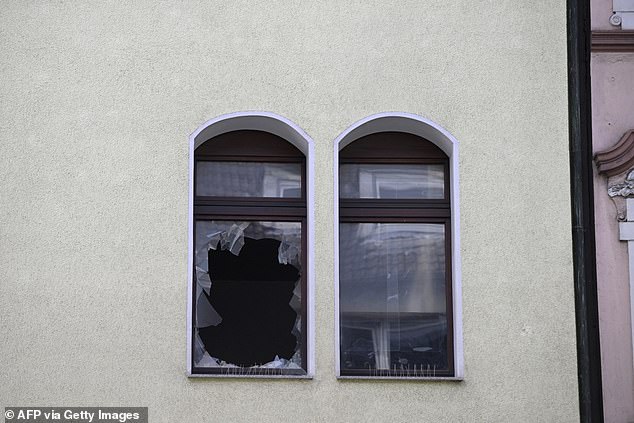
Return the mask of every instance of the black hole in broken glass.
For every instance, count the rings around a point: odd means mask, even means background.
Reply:
[[[223,320],[218,325],[199,328],[198,333],[209,356],[243,367],[254,366],[272,361],[277,357],[290,360],[297,350],[299,339],[292,333],[298,314],[289,304],[301,274],[298,268],[290,264],[282,264],[277,260],[280,241],[267,238],[257,240],[245,237],[245,243],[238,255],[219,248],[209,250],[208,256],[210,272],[213,282],[207,299]]]

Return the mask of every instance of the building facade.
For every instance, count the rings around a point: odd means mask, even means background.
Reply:
[[[0,9],[0,199],[1,367],[0,397],[4,405],[149,406],[150,421],[515,421],[579,421],[570,209],[565,2],[406,2],[90,2],[79,3],[6,1]],[[204,257],[258,249],[253,221],[301,222],[301,241],[294,242],[291,228],[276,243],[278,264],[301,266],[302,292],[292,309],[293,336],[303,342],[276,371],[233,371],[217,360],[217,339],[227,339],[221,330],[208,330],[198,345],[199,329],[220,324],[203,300],[218,301],[196,273],[195,221],[207,212],[210,220],[233,221],[244,236],[230,239],[231,225],[215,233],[207,227]],[[418,280],[431,281],[406,292],[387,283],[381,310],[419,313],[405,303],[413,297],[434,302],[427,310],[442,317],[425,323],[427,341],[415,353],[443,352],[403,371],[381,345],[390,342],[380,322],[358,314],[357,300],[367,294],[363,279],[343,279],[359,271],[355,264],[382,249],[370,245],[355,259],[355,238],[368,224],[385,223],[384,245],[400,245],[402,256],[420,246],[400,242],[388,229],[397,219],[433,246],[447,245],[438,257],[419,259]],[[210,174],[209,197],[236,197],[239,188],[213,195],[218,167],[198,176],[195,161],[251,161],[253,144],[237,153],[219,153],[218,139],[235,131],[259,131],[287,142],[276,162],[295,163],[301,169],[276,179],[279,190],[294,218],[240,208],[233,201],[196,203],[195,183]],[[411,135],[428,147],[409,164],[429,165],[425,178],[441,175],[424,199],[379,216],[372,198],[353,211],[354,199],[341,194],[344,166],[389,165],[387,161],[344,150],[358,142],[377,142],[370,152],[396,153],[398,142],[364,139],[386,132]],[[402,179],[381,171],[375,189],[388,194],[403,188]],[[262,359],[232,356],[235,362],[251,363]],[[209,145],[208,156],[195,156],[200,145]],[[411,323],[402,318],[403,335]]]
[[[634,422],[634,370],[632,352],[632,290],[631,261],[628,250],[627,222],[631,220],[633,212],[627,213],[627,200],[632,194],[627,190],[632,164],[631,157],[623,151],[632,147],[631,131],[634,127],[634,29],[629,20],[634,14],[634,4],[630,4],[631,11],[620,12],[627,4],[609,0],[593,0],[592,4],[592,107],[593,147],[595,154],[595,214],[597,258],[597,289],[599,304],[599,321],[605,422]]]

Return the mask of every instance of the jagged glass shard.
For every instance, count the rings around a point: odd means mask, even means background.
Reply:
[[[203,357],[205,353],[206,354],[204,346],[197,332],[196,332],[195,336],[194,347],[194,363],[198,363]]]
[[[291,368],[300,369],[301,367],[295,363],[289,360],[279,358],[278,356],[275,356],[274,360],[265,364],[260,367],[267,368],[274,368],[278,369],[287,368]]]
[[[233,254],[237,256],[240,252],[244,244],[244,230],[249,226],[249,222],[241,222],[237,224],[233,224],[225,234],[224,232],[221,241],[221,250],[228,250]]]
[[[199,287],[197,288],[196,317],[196,327],[198,328],[210,326],[216,326],[222,322],[222,318],[216,311],[213,306],[209,303],[208,298],[208,294],[204,294],[201,288]]]
[[[208,353],[204,352],[201,358],[196,362],[196,366],[201,367],[220,367],[216,359],[211,357]]]
[[[285,239],[280,244],[278,251],[278,259],[279,263],[284,264],[291,264],[298,265],[301,252],[299,244],[296,244],[289,240]]]
[[[198,286],[208,294],[209,294],[211,286],[211,279],[210,279],[208,271],[203,269],[203,268],[196,266],[196,279]]]

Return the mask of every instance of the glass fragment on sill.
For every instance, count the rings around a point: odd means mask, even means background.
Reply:
[[[195,363],[197,367],[219,367],[217,360],[211,357],[207,352],[203,352],[201,358],[197,361]]]
[[[277,356],[275,356],[274,360],[270,362],[263,365],[262,367],[269,368],[288,368],[301,369],[301,366],[300,366],[291,360],[284,359]]]
[[[203,342],[197,334],[195,338],[194,358],[194,362],[197,367],[214,368],[219,368],[236,369],[235,374],[240,374],[245,375],[252,374],[256,374],[257,370],[266,368],[271,369],[293,369],[302,370],[301,363],[301,355],[298,350],[289,360],[276,356],[272,361],[265,363],[247,367],[242,367],[237,365],[209,355],[205,349]]]
[[[205,355],[206,353],[204,346],[198,334],[196,332],[194,342],[194,362],[197,367]]]
[[[295,356],[289,360],[281,358],[277,356],[271,361],[265,364],[247,367],[242,367],[232,363],[228,363],[220,359],[211,356],[205,351],[196,363],[196,367],[218,368],[235,369],[235,372],[230,372],[229,374],[243,375],[256,374],[259,369],[294,369],[301,370],[302,368]]]

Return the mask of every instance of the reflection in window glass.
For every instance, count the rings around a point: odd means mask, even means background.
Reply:
[[[195,196],[241,197],[295,198],[301,198],[301,180],[302,166],[298,163],[233,162],[216,161],[197,161],[196,166],[196,179]]]
[[[395,164],[341,164],[340,169],[340,198],[372,199],[444,199],[444,166],[440,164],[419,164],[415,165]]]
[[[194,363],[197,368],[222,368],[232,374],[245,374],[280,371],[286,374],[304,374],[302,350],[301,235],[301,222],[219,221],[197,220],[195,228],[196,239],[195,252],[195,338]]]
[[[446,300],[445,231],[443,224],[414,223],[340,223],[340,305],[341,367],[343,375],[364,373],[373,376],[435,376],[435,372],[448,369]]]

